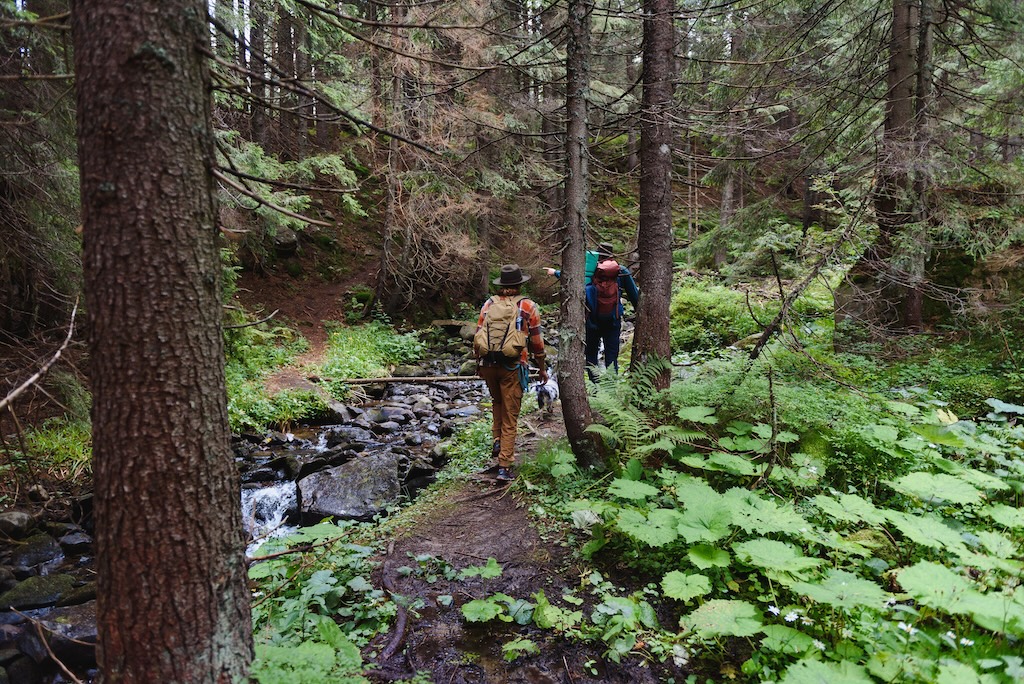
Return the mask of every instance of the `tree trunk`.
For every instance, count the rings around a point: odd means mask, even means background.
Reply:
[[[212,175],[213,151],[209,71],[200,46],[210,47],[205,1],[173,0],[144,5],[75,0],[72,11],[77,93],[86,302],[89,315],[98,590],[99,663],[105,682],[243,682],[252,656],[251,619],[244,557],[239,482],[229,444],[221,321],[220,275]]]
[[[911,170],[916,153],[915,138],[917,75],[918,6],[911,0],[893,0],[884,126],[874,200],[878,226],[878,237],[854,265],[836,295],[836,322],[850,321],[873,337],[881,337],[894,330],[916,330],[921,328],[921,300],[912,273],[923,270],[923,258],[918,269],[913,263],[919,259],[913,254],[896,254],[895,240],[916,217]]]
[[[250,13],[251,19],[249,44],[251,53],[249,61],[251,71],[256,75],[251,81],[251,93],[253,97],[251,129],[253,141],[265,148],[267,147],[267,129],[268,115],[265,103],[267,99],[267,85],[260,76],[266,75],[266,67],[262,60],[267,53],[266,38],[270,27],[267,26],[268,13],[265,6],[266,0],[250,0]]]
[[[644,0],[643,84],[640,155],[641,172],[640,189],[640,220],[638,242],[640,261],[639,285],[641,293],[631,363],[639,365],[656,357],[667,360],[671,357],[669,326],[669,305],[671,300],[673,227],[671,210],[672,196],[672,135],[669,119],[673,98],[674,0]],[[657,387],[666,388],[671,381],[667,368],[656,380]]]
[[[585,431],[593,420],[585,383],[584,320],[585,235],[587,231],[590,189],[588,172],[588,110],[590,30],[590,14],[593,7],[584,0],[569,0],[567,21],[566,72],[566,91],[567,126],[565,143],[566,163],[564,218],[560,232],[562,252],[560,320],[560,349],[557,374],[566,434],[578,462],[583,466],[603,465],[602,453],[594,435]]]
[[[279,92],[278,102],[282,108],[279,114],[277,133],[278,152],[284,160],[294,160],[296,151],[295,143],[298,125],[296,114],[298,107],[298,100],[294,92],[283,88],[278,88]],[[292,82],[295,77],[295,43],[293,29],[295,20],[286,7],[282,6],[277,10],[276,45],[276,60],[278,68],[283,72],[283,79]]]

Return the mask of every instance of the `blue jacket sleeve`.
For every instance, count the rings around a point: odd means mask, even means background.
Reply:
[[[635,309],[639,306],[639,290],[629,270],[624,266],[620,266],[619,283],[620,288]]]

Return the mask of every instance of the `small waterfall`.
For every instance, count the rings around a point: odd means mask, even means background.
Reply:
[[[245,551],[251,556],[265,540],[270,538],[283,536],[295,530],[294,526],[285,525],[288,513],[295,510],[297,506],[297,487],[295,482],[287,481],[270,486],[254,489],[243,489],[241,501],[244,527],[252,540]]]

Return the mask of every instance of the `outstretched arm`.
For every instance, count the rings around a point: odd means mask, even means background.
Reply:
[[[624,293],[635,309],[639,306],[639,290],[629,270],[623,266],[620,270],[619,280],[620,288]]]

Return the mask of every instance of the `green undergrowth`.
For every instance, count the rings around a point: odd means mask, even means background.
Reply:
[[[792,422],[800,407],[779,408],[787,376],[763,385],[766,410],[748,413],[687,402],[693,395],[678,386],[657,396],[609,373],[600,382],[593,400],[605,423],[591,428],[618,452],[619,467],[601,480],[578,470],[566,448],[543,450],[523,474],[546,517],[558,519],[582,554],[600,568],[629,568],[630,581],[617,583],[597,572],[569,596],[531,598],[543,612],[532,623],[571,638],[604,643],[607,658],[637,657],[666,661],[715,679],[797,682],[1015,682],[1024,676],[1024,586],[1021,579],[1024,557],[1024,429],[1016,424],[1024,407],[989,398],[985,416],[961,420],[942,402],[926,396],[869,397],[845,416],[850,426],[828,425],[826,409]],[[601,600],[595,609],[580,610],[581,599]],[[724,374],[720,397],[737,378]]]
[[[313,419],[326,412],[326,399],[345,399],[349,390],[341,379],[386,376],[394,365],[414,361],[423,353],[424,347],[415,334],[398,332],[386,322],[376,321],[363,325],[334,327],[330,333],[324,364],[303,369],[305,374],[321,377],[321,383],[317,389],[287,389],[270,394],[266,387],[266,379],[276,370],[294,363],[297,356],[308,349],[307,341],[288,327],[264,329],[260,326],[226,331],[227,349],[226,373],[229,399],[228,408],[232,431],[260,430],[270,427],[285,429],[299,421]]]
[[[436,483],[409,505],[392,510],[389,515],[371,523],[324,521],[295,534],[266,542],[258,552],[266,558],[250,565],[249,577],[254,588],[252,613],[257,656],[251,676],[261,684],[284,682],[366,682],[367,665],[360,654],[376,635],[388,632],[397,612],[397,601],[413,609],[419,605],[416,597],[391,596],[369,581],[388,542],[417,520],[446,505],[446,495],[452,485],[483,466],[489,457],[490,429],[488,421],[474,421],[463,425],[445,445],[448,464]],[[411,560],[410,571],[428,575],[453,571],[440,560],[427,556]],[[430,681],[423,674],[406,681]],[[480,573],[494,572],[484,567]]]

